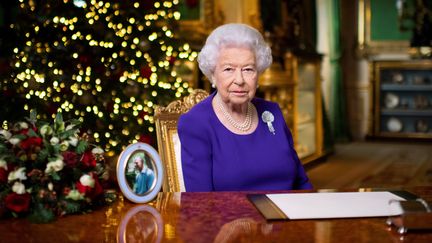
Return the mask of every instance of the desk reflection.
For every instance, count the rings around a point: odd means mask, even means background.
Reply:
[[[13,219],[0,219],[0,242],[6,241],[10,243],[33,242],[180,242],[274,242],[311,242],[322,243],[345,242],[359,242],[363,243],[376,242],[393,243],[397,242],[408,243],[432,243],[432,232],[409,232],[402,236],[392,227],[388,226],[384,217],[368,218],[322,219],[310,220],[283,220],[267,221],[247,198],[248,192],[169,193],[161,191],[153,202],[146,204],[134,204],[127,201],[119,200],[113,204],[95,211],[90,214],[70,215],[59,219],[49,224],[32,224],[25,218]],[[410,188],[409,191],[421,197],[427,202],[432,205],[432,186]]]
[[[151,206],[147,205],[138,205],[128,210],[124,217],[122,219],[118,229],[117,242],[127,243],[140,242],[149,242],[154,243],[161,242],[163,235],[163,222],[162,218],[160,214],[156,209]]]
[[[272,232],[273,226],[272,224],[260,223],[251,218],[242,218],[231,221],[222,226],[219,232],[216,236],[214,242],[215,243],[241,242],[242,242],[246,239],[261,238],[261,236],[270,234]]]

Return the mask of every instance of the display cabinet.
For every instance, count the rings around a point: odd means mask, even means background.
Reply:
[[[372,125],[370,129],[373,136],[378,137],[419,138],[432,138],[432,60],[408,60],[406,61],[376,61],[371,64],[373,72],[372,79],[373,85],[372,106],[373,114]]]
[[[292,132],[296,150],[301,160],[304,164],[317,159],[324,155],[323,148],[323,132],[320,78],[320,68],[321,58],[319,55],[309,56],[299,56],[289,52],[284,56],[284,67],[275,62],[269,69],[264,72],[259,81],[259,91],[265,99],[277,102],[280,106],[288,126]]]

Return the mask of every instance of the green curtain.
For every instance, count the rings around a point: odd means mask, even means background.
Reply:
[[[348,140],[348,123],[346,116],[345,96],[342,79],[341,58],[342,54],[340,40],[340,5],[339,0],[329,0],[328,2],[329,30],[329,51],[330,73],[330,79],[331,87],[329,99],[329,115],[334,138],[335,142]]]

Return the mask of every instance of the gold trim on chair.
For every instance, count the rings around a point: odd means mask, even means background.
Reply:
[[[178,192],[185,191],[181,166],[180,143],[177,132],[177,123],[180,115],[190,110],[195,105],[204,99],[209,95],[206,91],[199,89],[195,89],[187,96],[180,100],[173,101],[165,107],[157,106],[155,108],[155,120],[158,150],[161,157],[165,172],[163,184],[163,191],[168,192]]]

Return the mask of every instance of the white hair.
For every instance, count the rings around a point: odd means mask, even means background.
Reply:
[[[245,47],[250,48],[255,54],[257,69],[258,73],[261,73],[271,65],[272,61],[271,49],[270,48],[259,31],[245,24],[231,23],[233,24],[227,24],[217,27],[208,37],[197,59],[200,69],[209,80],[213,83],[212,76],[215,69],[219,53],[223,48],[228,46]]]

